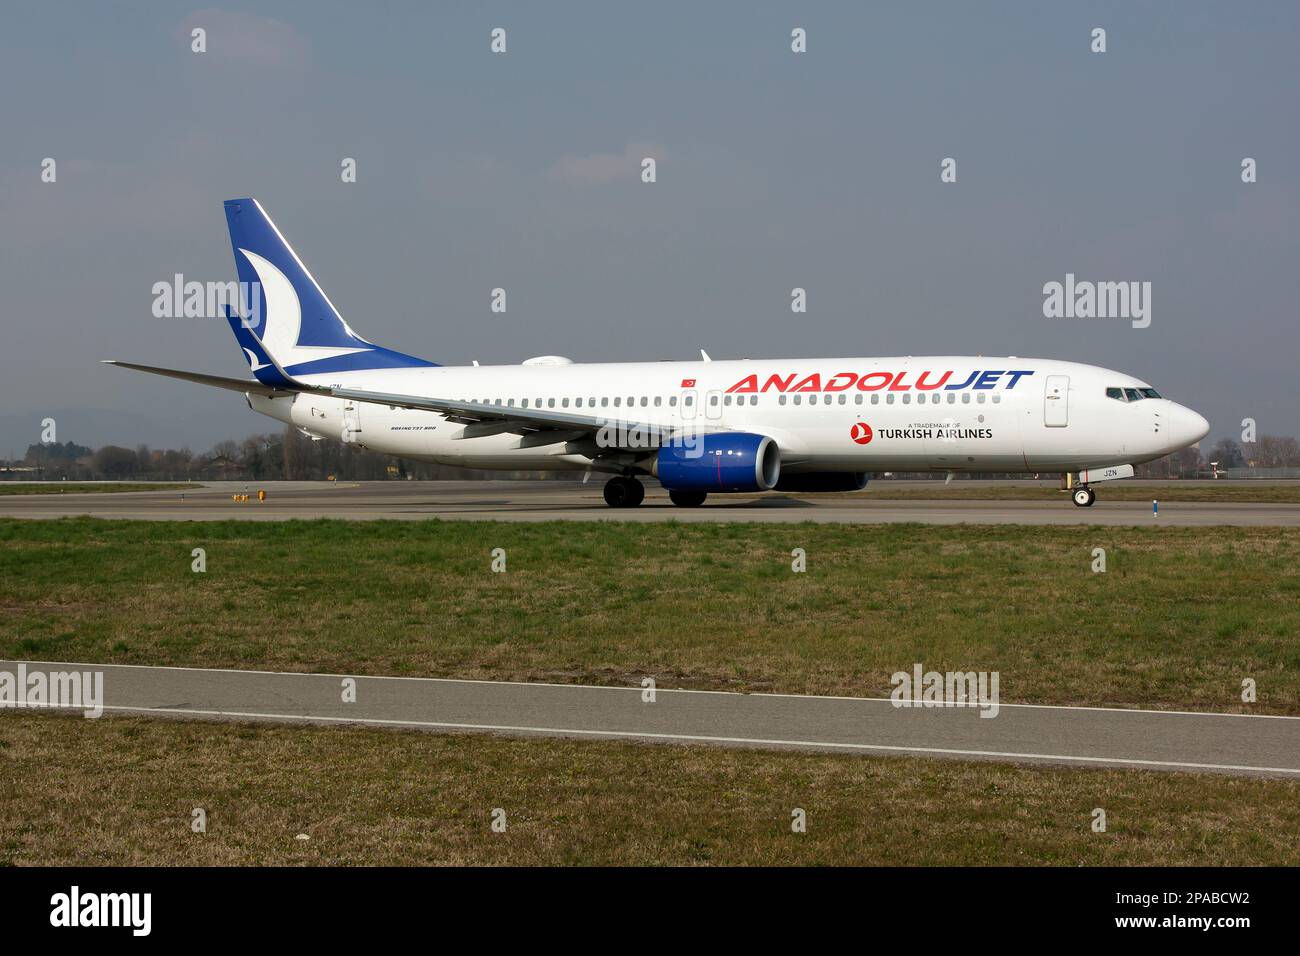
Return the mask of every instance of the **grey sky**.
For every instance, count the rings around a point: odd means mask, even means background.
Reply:
[[[1211,440],[1236,433],[1249,415],[1264,433],[1300,433],[1295,384],[1300,267],[1297,104],[1300,100],[1300,5],[1289,3],[950,4],[262,3],[195,9],[169,4],[28,4],[7,9],[0,39],[0,271],[6,346],[0,353],[0,456],[38,440],[41,417],[55,415],[61,440],[207,446],[272,426],[233,395],[96,365],[106,357],[233,375],[248,372],[224,322],[151,317],[151,285],[178,272],[201,282],[235,277],[220,201],[256,195],[354,328],[371,340],[443,363],[510,363],[548,352],[583,360],[758,356],[986,353],[1078,359],[1134,373],[1211,418]],[[1153,325],[1140,331],[1123,321],[1045,320],[1041,287],[1070,271],[1082,279],[1152,281]],[[809,314],[792,316],[788,296],[795,285],[808,289]],[[639,182],[641,156],[658,157],[658,183]],[[208,53],[190,53],[190,27],[208,29]],[[507,29],[509,53],[489,53],[489,30]],[[509,312],[489,313],[489,291],[507,288]],[[939,161],[957,158],[958,183],[939,183]],[[790,29],[807,28],[809,52],[790,53]],[[1107,28],[1108,53],[1089,52],[1089,31]],[[341,158],[357,159],[358,183],[340,182]],[[1258,160],[1259,183],[1241,183],[1240,161]],[[40,161],[57,159],[58,183],[40,183]]]

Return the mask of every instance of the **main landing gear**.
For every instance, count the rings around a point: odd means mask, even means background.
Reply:
[[[1096,494],[1089,486],[1078,486],[1073,491],[1072,498],[1075,505],[1081,507],[1089,507],[1096,501]]]
[[[605,485],[603,493],[606,503],[611,507],[617,508],[624,507],[634,507],[640,505],[643,501],[645,492],[642,483],[634,477],[619,476],[610,479]]]
[[[636,507],[644,501],[645,492],[643,484],[637,478],[629,476],[617,476],[608,480],[604,487],[603,496],[609,506],[615,508]],[[695,490],[669,490],[669,496],[673,504],[682,507],[698,507],[703,504],[707,496],[707,492]]]

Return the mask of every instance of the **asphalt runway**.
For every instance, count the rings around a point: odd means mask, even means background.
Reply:
[[[602,499],[602,479],[595,478],[588,484],[564,481],[314,482],[210,482],[185,490],[86,494],[0,495],[0,516],[38,518],[84,515],[106,518],[176,520],[389,519],[445,519],[527,521],[572,520],[762,522],[880,523],[1169,526],[1300,526],[1300,504],[1163,502],[1156,518],[1149,502],[1106,501],[1104,486],[1098,486],[1099,502],[1089,509],[1075,508],[1064,495],[1045,501],[955,500],[884,500],[863,496],[796,497],[778,494],[762,496],[714,496],[701,508],[675,508],[662,489],[648,486],[645,503],[638,508],[610,509]],[[231,495],[246,492],[254,498],[249,503],[235,503]],[[269,492],[265,503],[255,500],[259,488]],[[943,484],[908,482],[908,487]]]
[[[1022,763],[1300,777],[1300,718],[1002,704],[996,716],[985,718],[977,707],[897,708],[888,700],[696,691],[657,690],[655,702],[645,702],[641,687],[629,688],[411,678],[355,677],[355,703],[342,700],[345,675],[306,674],[39,662],[25,662],[28,671],[102,671],[105,712],[326,725],[353,724],[448,732],[488,732],[514,736],[639,740],[666,743],[868,754],[895,754]],[[0,670],[17,673],[18,661],[0,661]]]

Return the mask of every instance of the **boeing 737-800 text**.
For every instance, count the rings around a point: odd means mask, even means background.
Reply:
[[[1062,473],[1077,506],[1094,502],[1093,483],[1133,475],[1133,466],[1195,444],[1209,432],[1207,420],[1132,376],[1090,365],[1038,359],[945,356],[676,362],[577,364],[558,356],[535,357],[518,366],[447,367],[372,344],[349,326],[256,200],[240,199],[224,203],[241,288],[239,311],[225,314],[256,381],[116,362],[112,364],[240,392],[253,409],[317,437],[341,439],[398,457],[485,469],[594,471],[610,475],[604,497],[611,506],[636,506],[644,497],[643,478],[658,479],[678,506],[699,506],[709,493],[775,491],[840,491],[864,488],[870,473],[892,471]]]

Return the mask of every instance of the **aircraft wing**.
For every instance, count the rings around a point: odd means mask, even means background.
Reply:
[[[496,433],[535,434],[539,440],[551,435],[567,434],[554,440],[571,440],[584,436],[593,436],[605,428],[616,427],[623,433],[638,432],[644,436],[657,436],[663,441],[678,430],[671,427],[624,419],[617,416],[588,414],[552,409],[529,408],[428,397],[384,393],[345,388],[305,386],[309,390],[343,399],[441,413],[453,422],[467,425],[464,438],[481,437]],[[700,426],[703,431],[717,430]],[[616,441],[622,436],[609,435]]]
[[[549,409],[538,409],[313,385],[290,379],[292,386],[283,389],[259,382],[111,360],[102,360],[107,364],[238,392],[278,398],[300,392],[325,395],[347,400],[436,412],[456,423],[467,425],[461,438],[468,439],[503,433],[519,434],[530,444],[541,445],[592,438],[603,429],[616,426],[620,432],[608,435],[602,447],[612,450],[633,446],[625,441],[630,432],[641,436],[635,447],[644,451],[646,438],[657,437],[661,443],[679,430],[615,417]],[[700,424],[701,431],[722,430]]]

